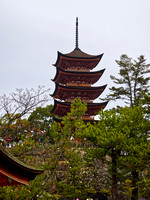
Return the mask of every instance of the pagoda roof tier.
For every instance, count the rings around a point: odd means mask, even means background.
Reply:
[[[61,117],[65,116],[69,111],[70,113],[71,103],[67,102],[62,102],[55,100],[54,101],[54,106],[51,112],[51,113],[60,117]],[[85,117],[92,116],[93,116],[97,115],[100,110],[105,108],[108,102],[104,102],[102,103],[87,103],[87,110],[85,114]]]
[[[83,52],[79,49],[75,49],[75,50],[68,54],[63,54],[59,52],[58,51],[58,55],[56,63],[55,62],[54,66],[67,70],[91,70],[96,67],[96,66],[102,58],[103,54],[102,54],[95,56],[89,55]]]
[[[24,184],[22,185],[28,185],[30,180],[33,180],[36,176],[37,175],[43,173],[43,170],[38,169],[29,166],[20,161],[16,158],[7,150],[1,145],[0,146],[0,185],[1,187],[5,186],[16,185]]]
[[[79,98],[84,101],[89,100],[93,100],[99,97],[102,92],[103,92],[107,85],[97,87],[77,86],[64,86],[57,83],[55,83],[56,86],[55,89],[54,93],[51,96],[57,99],[59,99],[67,101],[68,99],[72,99],[72,100],[76,98]]]
[[[85,84],[89,84],[91,85],[97,82],[104,72],[106,70],[104,69],[97,71],[86,72],[84,71],[66,71],[57,67],[57,71],[54,79],[52,80],[55,82],[65,85],[69,83],[82,85]]]

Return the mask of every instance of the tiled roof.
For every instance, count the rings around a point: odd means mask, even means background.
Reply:
[[[35,168],[25,164],[12,155],[10,152],[1,145],[0,146],[0,186],[16,185],[21,184],[28,185],[30,180],[33,180],[36,176],[37,175],[43,173],[44,171],[40,169]],[[10,178],[10,182],[9,184],[8,178]]]
[[[98,55],[91,55],[86,53],[79,49],[74,49],[73,51],[67,54],[64,54],[64,55],[72,57],[83,58],[81,57],[85,58],[94,57]]]
[[[19,160],[15,157],[5,148],[1,145],[0,146],[0,156],[4,156],[9,160],[11,161],[9,162],[15,163],[13,164],[18,165],[22,168],[26,168],[26,170],[38,172],[38,171],[41,172],[42,172],[42,170],[32,167],[26,164]]]

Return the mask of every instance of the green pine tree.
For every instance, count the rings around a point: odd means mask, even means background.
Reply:
[[[145,94],[148,92],[149,88],[149,84],[150,76],[148,75],[150,72],[150,64],[146,64],[146,60],[144,56],[142,55],[137,58],[137,60],[134,60],[126,55],[127,54],[124,54],[120,56],[120,60],[116,60],[117,65],[118,63],[119,69],[119,77],[114,76],[112,75],[110,76],[113,81],[115,85],[116,86],[111,87],[110,90],[110,94],[107,95],[106,99],[109,100],[116,100],[120,99],[124,101],[126,103],[132,106],[137,105],[139,105],[139,100],[142,99],[144,92]]]

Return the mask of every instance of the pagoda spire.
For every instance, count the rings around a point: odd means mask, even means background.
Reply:
[[[78,39],[78,17],[76,17],[76,29],[75,42],[76,42],[75,47],[76,50],[79,50],[79,46],[78,41],[79,37]]]

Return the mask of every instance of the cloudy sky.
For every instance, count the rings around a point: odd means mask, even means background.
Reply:
[[[131,57],[136,58],[140,55],[145,55],[147,62],[150,62],[150,0],[77,0],[0,0],[0,95],[14,92],[16,88],[36,88],[40,85],[43,85],[47,88],[51,88],[51,94],[54,90],[54,84],[51,80],[55,75],[55,68],[51,65],[55,63],[57,56],[57,51],[64,53],[68,53],[74,49],[75,45],[75,20],[78,15],[79,21],[79,46],[82,51],[94,55],[105,53],[101,61],[95,70],[106,68],[106,70],[102,77],[97,84],[98,85],[108,84],[107,88],[103,94],[102,98],[108,93],[112,83],[109,78],[110,74],[117,76],[118,71],[118,67],[115,62],[116,59],[119,59],[120,55],[125,53]]]

